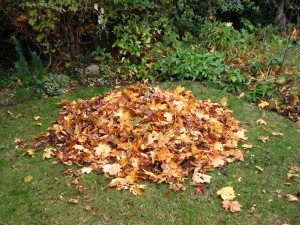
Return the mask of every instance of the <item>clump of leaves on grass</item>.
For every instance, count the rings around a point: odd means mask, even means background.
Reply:
[[[231,111],[218,103],[213,103],[209,100],[196,100],[191,93],[178,86],[174,91],[164,91],[157,87],[130,87],[117,91],[112,91],[105,96],[101,96],[86,100],[80,100],[72,102],[63,102],[64,106],[58,118],[58,122],[44,134],[49,143],[53,143],[55,148],[45,148],[44,158],[56,157],[62,163],[88,164],[79,171],[83,174],[93,171],[104,172],[107,176],[116,177],[110,182],[109,187],[116,187],[120,190],[129,189],[134,195],[143,195],[141,188],[145,189],[146,185],[137,185],[136,181],[148,179],[159,183],[166,182],[176,191],[185,189],[182,183],[187,175],[193,174],[192,179],[194,183],[209,183],[211,176],[203,174],[208,170],[218,167],[223,167],[228,163],[238,160],[243,161],[243,153],[237,148],[238,142],[247,139],[244,135],[245,130],[239,127],[238,122],[231,115]]]

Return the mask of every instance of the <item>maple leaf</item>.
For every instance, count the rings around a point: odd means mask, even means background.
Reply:
[[[45,151],[44,152],[42,158],[43,156],[43,160],[47,158],[52,158],[52,156],[53,156],[55,151],[57,150],[53,148],[47,148],[43,150]]]
[[[204,195],[205,193],[204,189],[205,191],[205,186],[204,185],[200,185],[196,188],[195,192],[201,195]]]
[[[217,191],[217,195],[220,196],[222,196],[220,197],[224,200],[231,200],[235,198],[236,197],[234,192],[233,187],[229,186],[230,187],[225,187]]]
[[[119,164],[115,163],[116,164],[107,164],[103,166],[103,172],[108,173],[111,175],[115,175],[121,171],[121,168]]]
[[[130,188],[130,192],[135,195],[138,196],[140,196],[144,194],[143,190],[141,189],[146,189],[147,186],[146,185],[142,185],[135,184],[134,186],[133,184]]]
[[[99,156],[104,155],[102,156],[107,157],[111,150],[111,149],[108,145],[100,143],[99,143],[97,147],[93,148],[95,149],[95,155],[97,156]]]
[[[241,211],[241,206],[239,202],[230,200],[224,200],[222,203],[224,208],[227,210],[230,210],[230,212],[236,212]]]
[[[269,103],[265,101],[263,101],[257,105],[261,108],[264,108],[270,105],[269,104]]]

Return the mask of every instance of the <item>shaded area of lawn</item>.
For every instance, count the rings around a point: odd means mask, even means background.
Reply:
[[[211,183],[206,185],[205,194],[201,195],[195,193],[195,186],[191,186],[186,181],[187,191],[183,193],[175,193],[169,190],[168,185],[146,182],[148,187],[143,197],[135,197],[127,191],[119,192],[113,189],[101,190],[111,181],[94,172],[81,179],[77,187],[71,183],[74,178],[64,175],[61,171],[71,168],[76,170],[76,166],[69,166],[61,164],[54,164],[55,160],[42,160],[42,152],[35,153],[35,159],[25,153],[27,149],[15,149],[14,142],[15,137],[25,139],[29,144],[35,135],[43,131],[55,121],[60,107],[54,104],[65,98],[69,99],[88,98],[104,92],[104,88],[84,89],[77,92],[57,98],[51,98],[32,101],[12,107],[0,110],[0,114],[5,114],[9,111],[16,115],[23,112],[24,116],[16,119],[9,117],[0,117],[1,132],[0,137],[0,223],[7,224],[152,224],[294,224],[300,224],[299,202],[288,202],[283,196],[287,194],[296,194],[299,190],[299,178],[289,181],[290,186],[284,185],[290,166],[300,166],[300,128],[294,123],[273,113],[258,108],[222,91],[207,88],[196,82],[160,83],[161,87],[169,89],[182,85],[193,92],[197,98],[207,98],[218,101],[224,97],[228,98],[229,107],[233,112],[235,118],[241,121],[241,126],[249,131],[245,134],[249,137],[247,144],[253,144],[253,149],[245,150],[245,162],[230,164],[226,168],[207,173],[213,177]],[[242,204],[242,212],[233,214],[222,209],[221,199],[216,195],[216,191],[226,186],[233,186],[237,196],[236,200]],[[256,138],[260,136],[270,136],[270,142],[263,143]],[[265,115],[266,125],[258,125],[255,121]],[[40,116],[42,126],[35,126],[34,116]],[[29,183],[23,183],[24,176],[32,176],[33,180]],[[79,200],[78,204],[67,203],[70,198]],[[274,131],[283,133],[283,136],[271,136]],[[281,189],[283,198],[278,198],[276,191]],[[81,194],[78,190],[79,186],[87,187]],[[93,206],[91,211],[86,210],[85,206]],[[255,166],[259,166],[265,170],[259,171]],[[250,213],[254,204],[256,209]]]

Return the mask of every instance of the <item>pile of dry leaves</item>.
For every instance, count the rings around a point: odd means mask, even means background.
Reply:
[[[61,162],[68,164],[78,164],[83,166],[80,173],[89,173],[93,170],[104,173],[108,176],[113,178],[109,185],[120,190],[129,189],[134,194],[139,195],[146,186],[137,184],[138,181],[149,179],[159,183],[163,182],[168,183],[175,191],[186,188],[181,184],[187,176],[192,175],[193,183],[201,183],[210,182],[211,176],[205,175],[206,171],[218,167],[223,167],[228,163],[238,160],[243,160],[243,153],[237,149],[238,141],[245,140],[244,131],[238,125],[238,121],[233,118],[230,110],[218,103],[213,103],[209,100],[197,100],[189,91],[185,91],[181,86],[172,91],[166,91],[156,87],[128,87],[118,91],[114,90],[103,96],[96,97],[86,100],[79,100],[71,102],[65,101],[57,122],[44,136],[54,147],[45,149],[44,158],[56,157]]]

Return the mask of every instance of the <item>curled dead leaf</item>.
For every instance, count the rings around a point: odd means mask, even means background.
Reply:
[[[225,209],[230,211],[231,212],[236,212],[241,211],[241,206],[239,202],[231,200],[225,200],[221,203],[223,204],[223,208],[225,208]]]

